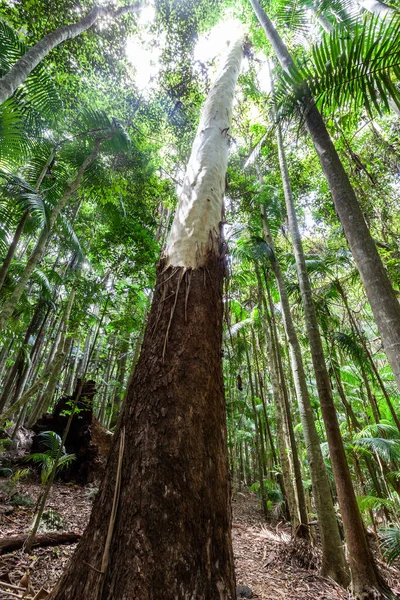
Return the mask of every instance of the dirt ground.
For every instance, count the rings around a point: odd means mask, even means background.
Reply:
[[[254,495],[239,493],[233,503],[233,539],[236,567],[237,584],[251,587],[255,598],[262,600],[344,600],[349,596],[332,581],[320,577],[315,569],[303,569],[288,556],[289,536],[284,527],[273,527],[266,525],[259,510],[257,500]],[[29,570],[31,583],[36,593],[40,588],[51,589],[61,574],[74,550],[76,545],[63,546],[49,548],[35,548],[30,555],[18,550],[0,557],[0,600],[6,600],[21,597],[18,590],[7,591],[4,583],[18,584],[21,578]],[[47,506],[59,512],[63,516],[64,530],[82,533],[89,518],[92,502],[93,489],[70,484],[57,483],[54,487]],[[26,533],[33,518],[33,507],[26,508],[18,507],[10,514],[0,516],[0,537]],[[394,590],[400,594],[400,570],[385,567],[384,572]],[[40,485],[21,483],[19,492],[28,492],[35,500],[38,496]]]

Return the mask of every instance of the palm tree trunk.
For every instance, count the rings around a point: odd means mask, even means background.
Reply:
[[[334,204],[366,291],[377,326],[383,341],[384,349],[394,373],[397,384],[400,390],[400,305],[397,299],[366,223],[354,191],[327,130],[321,115],[315,105],[310,102],[309,93],[305,102],[305,123],[313,142],[332,194]],[[284,43],[257,0],[250,0],[260,22],[284,70],[288,71],[295,65]]]
[[[11,243],[9,247],[1,268],[0,271],[0,290],[2,288],[8,272],[8,270],[13,258],[24,228],[29,216],[29,210],[25,210],[25,211],[18,225]]]
[[[256,271],[258,286],[258,306],[263,328],[266,351],[265,353],[275,406],[276,412],[276,425],[277,441],[284,485],[286,499],[291,519],[292,532],[294,536],[300,523],[300,512],[298,504],[298,496],[295,492],[292,475],[293,470],[290,462],[287,448],[291,447],[287,424],[286,413],[280,381],[275,348],[273,344],[270,322],[265,322],[268,317],[268,309],[262,287],[260,275],[256,264]],[[302,522],[303,526],[307,524],[307,516]]]
[[[255,429],[255,447],[256,451],[257,473],[261,498],[262,510],[266,518],[268,517],[267,500],[264,484],[263,469],[263,463],[262,450],[260,440],[262,434],[260,431],[260,423],[259,416],[256,409],[254,388],[251,368],[248,348],[245,340],[245,349],[247,365],[251,396],[251,400]]]
[[[286,423],[288,439],[291,450],[295,486],[294,486],[299,513],[300,525],[296,533],[299,537],[309,538],[308,517],[300,463],[293,425],[289,401],[288,391],[282,362],[281,351],[277,330],[273,304],[268,284],[266,280],[266,287],[269,309],[269,315],[271,334],[272,348],[275,355],[280,388],[282,392],[282,410]]]
[[[55,391],[57,382],[59,378],[60,372],[68,352],[70,339],[66,339],[68,324],[75,296],[75,290],[71,290],[69,299],[60,327],[60,332],[53,347],[52,352],[53,353],[51,363],[54,366],[40,404],[30,417],[29,422],[30,428],[38,420],[47,409],[51,402]]]
[[[318,514],[320,527],[322,551],[322,574],[332,578],[345,588],[349,582],[349,577],[338,525],[333,503],[330,485],[323,458],[308,389],[300,345],[292,317],[285,283],[279,263],[275,254],[275,249],[265,212],[266,207],[262,206],[262,218],[265,238],[273,252],[271,264],[277,283],[280,297],[284,327],[289,346],[292,369],[296,393],[305,442],[312,483],[312,488]]]
[[[230,495],[225,407],[222,368],[223,283],[225,266],[222,253],[220,228],[229,145],[228,130],[230,126],[233,97],[243,53],[241,39],[231,45],[228,55],[205,104],[189,162],[181,195],[164,258],[159,264],[155,291],[140,357],[129,390],[110,454],[107,468],[88,527],[66,572],[50,596],[52,600],[76,598],[83,600],[138,598],[146,600],[168,596],[177,600],[188,598],[236,599],[231,534]],[[114,493],[119,479],[121,483],[119,495]],[[120,442],[126,440],[123,452]]]
[[[330,455],[349,554],[353,593],[357,599],[372,599],[380,586],[378,573],[371,553],[369,549],[355,494],[343,444],[332,393],[329,375],[327,369],[313,300],[311,287],[307,272],[302,242],[297,220],[284,150],[281,130],[278,123],[277,130],[278,153],[290,232],[294,251],[307,331],[323,418],[325,426]]]
[[[128,5],[115,10],[105,6],[94,6],[87,15],[76,24],[62,26],[48,34],[27,51],[14,65],[9,72],[0,79],[0,105],[13,95],[17,88],[22,84],[37,65],[56,47],[63,42],[76,37],[93,26],[96,21],[101,17],[116,18],[125,14],[138,11],[138,5]]]

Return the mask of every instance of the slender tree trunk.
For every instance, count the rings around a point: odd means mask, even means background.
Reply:
[[[277,330],[273,304],[268,284],[266,279],[266,286],[270,316],[270,323],[272,347],[276,357],[276,364],[279,377],[279,383],[282,394],[282,412],[286,422],[287,433],[291,450],[295,487],[296,499],[299,511],[300,525],[296,533],[299,537],[309,538],[308,517],[300,463],[294,431],[285,376],[281,356],[281,350]]]
[[[342,224],[348,242],[363,283],[379,331],[383,341],[384,349],[394,373],[397,384],[400,390],[400,306],[377,250],[375,243],[370,233],[353,189],[317,107],[310,101],[309,93],[306,88],[305,123],[311,137],[330,188],[336,211]],[[288,71],[295,66],[285,45],[268,17],[257,0],[250,0],[260,22],[284,70]]]
[[[14,340],[6,340],[0,353],[0,380],[3,376],[3,375],[7,362],[7,360],[11,352],[12,347],[14,342]]]
[[[292,473],[287,446],[291,447],[287,427],[286,413],[279,378],[278,367],[276,359],[276,353],[272,341],[271,331],[265,319],[268,318],[268,311],[260,277],[256,266],[256,271],[258,282],[258,306],[261,317],[266,347],[265,353],[275,406],[276,412],[276,422],[277,442],[282,470],[282,475],[287,503],[291,519],[292,533],[295,534],[300,523],[300,513],[297,500],[293,484]]]
[[[257,464],[257,476],[260,488],[261,501],[262,505],[262,510],[266,519],[268,516],[267,501],[264,484],[262,452],[260,441],[260,427],[259,416],[256,409],[254,388],[251,369],[249,354],[246,341],[245,342],[245,348],[247,365],[251,396],[251,400],[255,429],[255,438],[254,436]]]
[[[329,376],[326,366],[323,348],[314,305],[311,287],[306,268],[306,264],[293,200],[281,131],[278,124],[277,131],[279,159],[290,230],[294,251],[304,311],[305,320],[323,418],[325,426],[338,497],[349,554],[353,590],[355,597],[361,600],[373,598],[380,586],[377,570],[367,543],[363,524],[356,500],[336,413]]]
[[[296,393],[305,442],[312,483],[312,489],[319,519],[322,550],[322,574],[332,578],[345,588],[349,582],[349,576],[338,525],[333,503],[330,485],[323,458],[308,389],[300,345],[292,318],[286,286],[278,260],[275,254],[274,243],[269,228],[265,212],[265,207],[262,207],[262,216],[265,238],[272,250],[271,266],[277,281],[281,304],[284,327],[289,346],[292,369]]]
[[[86,531],[68,569],[51,595],[52,600],[78,598],[82,600],[122,600],[126,598],[184,600],[188,598],[231,600],[236,598],[231,535],[230,494],[225,405],[223,387],[222,364],[223,280],[225,266],[221,251],[220,227],[229,145],[228,130],[230,126],[233,97],[243,53],[241,39],[234,43],[205,103],[165,255],[158,268],[157,281],[141,354],[128,394],[109,458],[104,478]]]
[[[24,271],[10,297],[4,304],[0,312],[0,332],[4,329],[12,315],[17,304],[35,268],[41,260],[46,243],[54,227],[57,218],[73,194],[79,187],[86,169],[94,162],[98,155],[101,142],[105,139],[106,136],[96,138],[92,152],[83,162],[78,171],[75,179],[72,183],[68,184],[63,195],[55,207],[51,211],[48,222],[48,226],[43,229],[41,233],[34,249],[30,256],[26,265]]]
[[[260,385],[260,396],[262,401],[265,426],[266,442],[270,449],[272,458],[272,465],[278,473],[276,477],[277,481],[282,493],[282,495],[285,501],[285,518],[290,522],[291,518],[289,503],[287,499],[286,489],[284,479],[282,474],[279,470],[279,463],[276,451],[275,445],[275,441],[272,435],[267,412],[267,408],[265,396],[263,386]],[[261,384],[261,372],[259,376]],[[258,344],[260,348],[260,343],[258,343]],[[277,428],[279,432],[279,428],[277,427]]]
[[[349,428],[355,433],[361,430],[362,428],[355,414],[351,405],[348,401],[345,394],[342,383],[339,369],[334,365],[331,357],[332,368],[338,392],[351,425]],[[368,471],[374,486],[377,497],[381,498],[385,497],[383,493],[381,485],[376,473],[376,469],[370,456],[365,455],[364,460]],[[387,509],[384,506],[385,515],[388,517]]]
[[[76,375],[78,367],[80,347],[79,340],[78,340],[73,344],[76,353],[72,363],[71,368],[70,376],[68,380],[65,385],[65,395],[72,395],[73,391],[75,387],[75,383]]]
[[[56,47],[63,42],[76,37],[93,26],[96,21],[101,17],[116,18],[130,12],[136,12],[138,9],[138,5],[128,5],[115,10],[110,7],[102,6],[95,6],[90,11],[82,20],[75,24],[62,26],[48,34],[27,51],[14,65],[9,72],[0,79],[0,105],[13,95],[17,88],[22,84],[37,65]]]
[[[0,291],[3,286],[5,280],[16,249],[21,237],[24,228],[29,216],[29,210],[25,210],[25,211],[18,225],[11,243],[8,250],[0,271]]]
[[[66,338],[69,319],[75,296],[75,290],[72,290],[65,311],[60,327],[60,332],[53,347],[52,353],[54,353],[50,364],[54,366],[40,403],[32,413],[29,419],[29,426],[31,427],[42,415],[46,411],[52,400],[63,364],[67,355],[70,340]]]

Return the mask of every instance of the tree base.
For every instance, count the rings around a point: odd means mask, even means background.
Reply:
[[[231,518],[225,405],[222,373],[223,261],[211,253],[204,268],[191,270],[159,264],[156,288],[140,357],[128,394],[108,462],[104,479],[94,505],[89,525],[67,571],[51,595],[52,600],[123,600],[127,598],[146,600],[188,600],[236,600],[231,533]],[[113,506],[117,511],[114,525],[109,521]],[[116,482],[118,472],[121,479],[120,493]],[[105,544],[107,536],[112,539],[108,551]],[[121,452],[121,437],[125,439],[123,456]]]

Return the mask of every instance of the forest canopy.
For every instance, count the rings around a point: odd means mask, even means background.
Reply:
[[[44,464],[43,487],[27,543],[31,548],[54,480],[62,476],[88,483],[92,469],[92,445],[74,447],[72,438],[84,422],[108,438],[111,448],[94,509],[78,550],[50,598],[156,598],[167,588],[167,598],[236,598],[229,502],[241,493],[254,494],[265,523],[286,523],[293,542],[318,553],[318,569],[358,599],[398,597],[380,562],[395,565],[400,552],[400,184],[400,3],[375,0],[164,0],[91,2],[87,0],[0,0],[0,447],[6,453],[0,474],[7,481],[16,474],[9,458],[27,432],[45,436],[51,452],[30,462]],[[319,524],[317,542],[310,523]],[[369,533],[377,544],[371,551]]]

